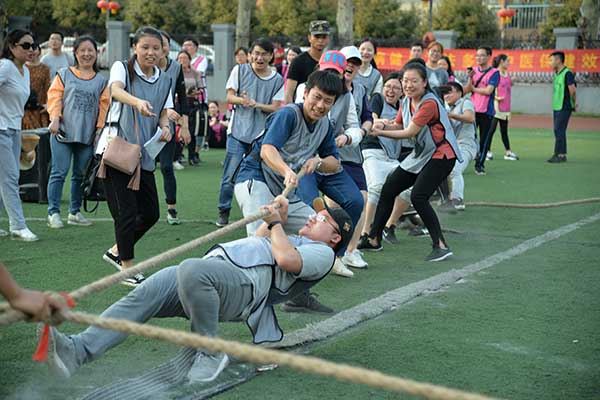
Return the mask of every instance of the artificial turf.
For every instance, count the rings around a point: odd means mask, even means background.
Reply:
[[[600,321],[597,289],[600,278],[598,265],[600,224],[596,222],[497,266],[443,292],[416,300],[395,312],[362,325],[311,349],[312,354],[332,360],[380,369],[390,373],[510,398],[597,398],[600,364],[598,346]],[[537,235],[600,212],[600,203],[547,209],[531,210],[472,207],[457,215],[439,215],[443,225],[459,232],[446,234],[456,256],[444,263],[424,263],[423,258],[429,251],[430,241],[425,238],[410,238],[399,232],[402,243],[396,246],[386,245],[383,252],[364,256],[370,264],[369,270],[357,271],[353,280],[330,276],[315,288],[320,300],[338,310],[349,308],[391,290],[454,268],[458,268],[507,249]],[[466,200],[536,203],[600,196],[599,158],[600,132],[569,132],[569,162],[555,166],[544,162],[552,150],[552,133],[546,130],[511,129],[511,142],[521,161],[503,161],[499,137],[492,147],[497,159],[487,162],[488,176],[475,176],[470,167],[466,173]],[[173,345],[133,337],[98,361],[83,368],[68,384],[51,381],[43,367],[30,361],[35,345],[33,325],[23,323],[0,329],[0,398],[75,398],[117,378],[131,376],[171,357],[178,348]],[[38,243],[23,243],[0,239],[0,257],[21,284],[32,288],[69,291],[114,271],[100,256],[112,243],[113,231],[111,222],[96,222],[93,228],[71,227],[52,231],[41,221],[31,221],[29,227],[42,238]],[[205,162],[199,167],[177,171],[180,218],[194,220],[175,227],[166,225],[163,206],[162,219],[136,247],[137,259],[144,259],[213,230],[223,150],[213,150],[201,154]],[[225,394],[221,398],[365,398],[395,397],[369,388],[332,382],[282,369],[269,373]],[[97,314],[130,290],[124,286],[117,286],[81,301],[76,308]],[[278,313],[283,329],[289,332],[326,317]],[[250,336],[243,324],[222,324],[222,337],[249,342]],[[152,324],[187,330],[189,324],[183,319],[152,320]],[[46,205],[25,204],[26,217],[45,218]],[[60,328],[68,332],[80,331],[80,327],[66,323]],[[109,217],[105,204],[93,218]],[[200,256],[208,245],[181,258]],[[242,231],[225,239],[243,237]],[[68,198],[66,184],[63,209]],[[240,217],[235,208],[232,217]]]

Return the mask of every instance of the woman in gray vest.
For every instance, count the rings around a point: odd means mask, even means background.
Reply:
[[[171,132],[175,132],[175,125],[180,127],[179,134],[186,145],[190,143],[191,138],[188,126],[188,118],[189,112],[185,81],[181,65],[176,61],[169,59],[170,43],[170,37],[166,32],[161,31],[163,46],[163,56],[159,62],[159,66],[164,73],[171,79],[171,89],[172,100],[177,106],[178,112],[173,109],[168,109],[167,114],[170,121]],[[177,191],[177,185],[173,167],[173,162],[175,158],[176,148],[176,139],[174,133],[169,141],[160,152],[158,158],[163,178],[163,187],[165,194],[165,199],[167,206],[167,222],[171,225],[176,225],[180,224],[176,207]]]
[[[19,193],[19,185],[21,146],[21,128],[25,105],[30,93],[30,77],[25,62],[33,60],[34,51],[37,46],[31,32],[16,29],[9,32],[5,39],[0,57],[0,211],[5,207],[8,214],[11,238],[27,241],[35,241],[39,238],[27,228]],[[7,232],[0,228],[0,236],[8,236]]]
[[[383,78],[381,74],[378,70],[374,58],[377,52],[377,47],[371,38],[365,38],[358,45],[361,56],[362,64],[354,81],[363,85],[367,90],[367,95],[371,98],[376,93],[381,93],[383,85]]]
[[[108,205],[114,221],[116,244],[105,253],[103,258],[119,270],[133,266],[134,262],[134,245],[159,220],[159,205],[154,173],[155,161],[143,147],[161,128],[159,142],[167,142],[172,138],[167,109],[174,107],[170,91],[171,79],[156,66],[163,55],[162,44],[162,37],[159,31],[150,27],[142,27],[136,31],[133,41],[134,55],[126,62],[117,61],[111,68],[109,84],[113,100],[108,118],[109,122],[117,127],[118,135],[130,143],[138,143],[142,146],[141,153],[141,174],[138,190],[130,186],[131,176],[107,166],[104,182]],[[136,286],[145,279],[142,274],[138,274],[122,283],[131,286]]]
[[[373,135],[400,138],[411,138],[416,142],[413,150],[388,177],[381,191],[381,196],[369,236],[368,249],[380,251],[383,229],[392,211],[395,196],[412,186],[411,202],[428,230],[433,242],[433,250],[425,260],[430,261],[440,261],[452,255],[443,236],[437,215],[429,203],[429,199],[441,182],[447,178],[457,159],[461,161],[462,159],[453,129],[445,109],[429,87],[426,68],[419,63],[408,63],[404,68],[404,74],[402,82],[405,97],[402,102],[401,112],[393,123],[377,122],[371,132]]]
[[[82,201],[82,182],[85,177],[86,167],[93,154],[93,144],[96,130],[103,127],[109,103],[109,96],[107,88],[107,79],[98,72],[96,61],[98,52],[95,40],[89,36],[81,36],[74,44],[75,67],[60,68],[48,92],[48,110],[51,122],[49,128],[51,134],[50,143],[52,155],[50,178],[48,184],[48,227],[53,228],[63,228],[63,223],[60,216],[60,205],[64,183],[72,161],[73,167],[71,180],[69,212],[67,222],[70,225],[88,226],[93,224],[80,213]]]

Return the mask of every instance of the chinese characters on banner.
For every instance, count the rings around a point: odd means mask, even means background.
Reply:
[[[549,62],[549,55],[555,50],[500,50],[494,49],[493,56],[504,53],[509,57],[510,63],[510,72],[552,72]],[[565,65],[575,72],[600,72],[600,50],[596,49],[590,49],[588,50],[562,50],[565,54]],[[380,70],[399,70],[409,59],[409,48],[379,48],[375,60]],[[443,54],[450,58],[454,71],[465,70],[467,67],[475,65],[475,49],[446,49]],[[490,66],[492,61],[490,58]]]

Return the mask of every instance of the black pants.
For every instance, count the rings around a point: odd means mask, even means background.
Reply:
[[[491,128],[493,117],[484,113],[476,112],[476,124],[478,128],[479,132],[479,136],[480,142],[479,152],[476,161],[476,166],[479,166],[483,167],[485,162],[487,150],[489,148],[489,144],[493,135]]]
[[[396,196],[412,186],[411,202],[428,230],[434,247],[438,247],[440,239],[446,243],[441,231],[440,223],[435,212],[429,203],[429,199],[441,182],[445,180],[454,167],[455,159],[447,159],[431,159],[418,174],[410,173],[399,167],[388,176],[383,186],[369,237],[376,238],[380,241],[385,224],[392,212]]]
[[[107,166],[104,183],[108,206],[114,221],[115,237],[121,260],[127,261],[134,258],[134,244],[159,220],[159,208],[157,191],[153,172],[141,170],[140,188],[137,192],[127,188],[131,176]]]
[[[158,156],[161,172],[163,176],[163,186],[167,204],[172,205],[176,204],[176,194],[177,188],[176,179],[173,168],[173,162],[175,155],[176,145],[175,134],[173,134],[171,139],[162,149]]]
[[[506,151],[510,150],[510,144],[508,134],[508,120],[493,118],[493,120],[490,128],[491,132],[491,137],[488,144],[486,152],[491,148],[492,139],[495,132],[499,123],[503,144]]]

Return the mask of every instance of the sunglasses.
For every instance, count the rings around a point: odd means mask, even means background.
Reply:
[[[322,222],[326,222],[334,229],[337,234],[341,235],[341,233],[338,228],[333,225],[327,218],[325,215],[321,214],[312,214],[307,218],[312,221]]]
[[[22,43],[17,43],[16,46],[20,46],[21,47],[25,50],[31,50],[29,49],[35,50],[39,48],[38,44],[29,42],[26,42]]]

